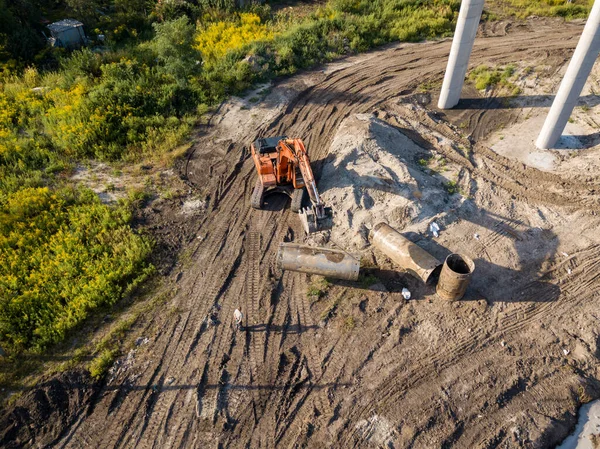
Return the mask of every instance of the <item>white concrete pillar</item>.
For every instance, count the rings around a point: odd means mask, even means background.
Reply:
[[[448,109],[454,107],[459,101],[470,57],[484,5],[484,0],[462,0],[446,71],[439,99],[438,106],[441,109]]]
[[[600,0],[596,0],[594,4],[577,46],[552,105],[543,127],[536,142],[536,146],[541,149],[553,148],[558,141],[578,100],[582,90],[600,51]]]

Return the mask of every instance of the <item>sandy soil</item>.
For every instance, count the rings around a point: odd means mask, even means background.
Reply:
[[[470,98],[453,111],[435,111],[435,100],[419,86],[441,80],[451,41],[416,44],[399,44],[281,81],[265,92],[258,105],[239,98],[222,105],[206,134],[198,135],[189,164],[182,164],[181,172],[197,190],[198,206],[190,217],[196,230],[189,244],[189,261],[173,278],[174,300],[141,332],[149,341],[133,350],[113,371],[105,384],[83,404],[67,408],[63,427],[37,432],[15,431],[6,446],[81,448],[253,447],[544,448],[558,444],[574,426],[580,403],[600,396],[598,305],[600,250],[597,238],[600,176],[573,163],[558,170],[542,170],[533,163],[492,150],[488,139],[500,128],[510,128],[525,120],[524,107],[500,108],[498,99],[481,97],[474,89],[464,91]],[[407,231],[407,236],[440,258],[459,250],[475,259],[477,273],[464,301],[449,303],[437,299],[431,290],[398,270],[380,254],[365,245],[363,252],[378,266],[364,271],[377,282],[337,283],[323,287],[323,295],[309,298],[306,287],[317,280],[274,268],[278,242],[303,239],[299,221],[288,209],[286,197],[271,196],[265,212],[250,209],[250,197],[256,176],[246,146],[257,137],[280,134],[303,137],[319,174],[329,173],[331,161],[344,154],[347,137],[356,148],[378,148],[397,155],[406,171],[404,179],[412,184],[388,219]],[[472,64],[504,65],[514,61],[548,67],[548,76],[556,80],[575,47],[582,25],[538,20],[527,24],[486,24],[474,48]],[[234,330],[233,309],[240,307],[245,314],[245,331]],[[439,239],[429,236],[425,225],[433,218],[443,227]],[[448,193],[443,186],[449,180],[456,181],[463,195]],[[348,203],[334,200],[339,225]],[[414,294],[407,303],[399,293],[407,285]],[[352,207],[362,214],[368,205],[359,198]],[[29,394],[18,404],[26,409]]]

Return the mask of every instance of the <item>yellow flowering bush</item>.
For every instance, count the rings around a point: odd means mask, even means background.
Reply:
[[[101,115],[89,113],[87,106],[87,88],[81,84],[77,84],[68,89],[55,88],[46,93],[45,98],[52,104],[45,113],[43,122],[47,133],[58,148],[63,154],[72,156],[80,154],[80,150],[96,138],[95,131],[102,119]]]
[[[24,189],[9,195],[0,204],[0,314],[0,341],[4,347],[18,350],[28,348],[39,349],[63,339],[67,332],[79,324],[96,308],[113,303],[122,295],[133,280],[142,278],[149,273],[145,260],[150,252],[150,244],[134,233],[128,225],[131,217],[128,208],[124,206],[112,208],[102,204],[93,192],[64,189],[53,191],[45,187]]]
[[[211,23],[200,29],[196,38],[196,48],[201,52],[205,65],[215,64],[219,59],[224,57],[227,52],[239,49],[254,42],[261,41],[266,42],[272,40],[275,36],[275,32],[268,25],[261,23],[261,19],[257,14],[251,13],[240,13],[236,20],[220,21]]]

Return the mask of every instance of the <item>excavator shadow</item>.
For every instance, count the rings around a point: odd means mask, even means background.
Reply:
[[[272,191],[265,194],[263,203],[262,210],[275,212],[284,210],[290,207],[290,202],[291,200],[289,195],[283,192],[277,191]]]

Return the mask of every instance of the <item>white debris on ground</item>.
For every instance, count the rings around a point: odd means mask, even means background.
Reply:
[[[135,341],[135,345],[138,346],[140,346],[148,343],[149,341],[148,337],[138,337]]]
[[[448,195],[439,181],[416,161],[431,155],[397,129],[369,114],[357,114],[347,118],[342,123],[332,143],[327,160],[320,177],[319,188],[325,203],[334,210],[334,224],[331,237],[333,241],[349,250],[359,250],[368,246],[368,234],[375,224],[383,221],[401,232],[413,231],[426,232],[428,220],[449,208]]]
[[[181,214],[188,215],[192,215],[200,212],[204,210],[206,206],[205,200],[197,199],[192,199],[184,202],[181,208]]]
[[[356,429],[361,435],[364,440],[379,447],[392,447],[391,443],[392,443],[396,433],[394,426],[385,417],[375,414],[367,420],[365,419],[358,422],[355,427]]]
[[[108,379],[107,384],[109,385],[120,375],[132,368],[135,364],[135,355],[136,351],[133,349],[131,349],[128,354],[126,358],[118,358],[108,371]]]
[[[432,222],[429,228],[434,237],[439,237],[440,228],[438,224],[436,222]]]

